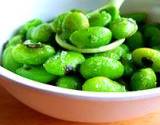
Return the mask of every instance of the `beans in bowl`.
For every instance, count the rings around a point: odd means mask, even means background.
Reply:
[[[120,92],[144,90],[154,88],[158,86],[158,76],[160,69],[160,25],[157,23],[147,23],[148,14],[142,12],[136,13],[132,13],[124,15],[120,14],[119,7],[112,2],[103,7],[90,12],[84,12],[84,11],[75,9],[61,14],[49,22],[45,22],[40,19],[34,19],[24,24],[13,37],[9,39],[4,49],[2,57],[2,65],[7,69],[23,77],[43,83],[60,87],[65,88],[85,91],[102,92]]]

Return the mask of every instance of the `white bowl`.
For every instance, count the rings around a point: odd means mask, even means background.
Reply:
[[[34,109],[40,112],[53,117],[65,120],[83,122],[112,122],[121,120],[125,120],[141,116],[154,111],[160,108],[160,88],[136,92],[118,93],[96,93],[86,92],[64,89],[48,85],[38,83],[21,77],[7,70],[0,66],[0,76],[2,80],[0,83],[16,98],[25,104]],[[105,0],[40,0],[29,0],[25,1],[19,0],[9,1],[11,0],[0,1],[0,53],[2,53],[2,49],[3,45],[9,38],[13,33],[14,30],[27,21],[34,18],[39,17],[45,20],[49,20],[51,19],[60,13],[70,9],[76,8],[89,9],[93,9],[102,5],[107,1]],[[160,0],[127,0],[123,7],[122,12],[137,11],[144,11],[150,14],[152,21],[159,21],[160,19],[159,13],[160,9]]]

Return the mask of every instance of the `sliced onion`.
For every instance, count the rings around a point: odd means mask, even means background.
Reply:
[[[105,46],[104,46],[97,48],[90,48],[84,49],[78,48],[66,42],[66,40],[61,39],[61,38],[57,33],[56,37],[56,41],[59,45],[60,46],[68,50],[76,51],[82,53],[99,53],[108,51],[116,48],[122,44],[124,43],[125,39],[115,40],[117,41],[112,42],[112,43]]]

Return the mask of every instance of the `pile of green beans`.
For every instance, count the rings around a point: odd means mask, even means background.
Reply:
[[[112,3],[107,5],[107,6],[87,13],[80,10],[72,10],[61,14],[49,22],[44,22],[39,19],[34,19],[24,24],[12,38],[7,43],[4,49],[2,57],[2,65],[7,69],[23,77],[43,83],[60,87],[77,90],[99,92],[122,92],[143,90],[158,87],[158,77],[160,70],[160,25],[156,23],[151,24],[147,22],[148,15],[145,13],[133,13],[121,15],[118,7]],[[120,39],[125,39],[125,43],[120,45],[115,48],[111,48],[102,52],[100,48],[111,44]],[[74,49],[63,46],[64,45],[74,46]],[[56,37],[57,35],[60,40],[61,44],[59,44],[59,40]],[[79,50],[87,50],[82,52]],[[95,49],[97,50],[95,54]]]

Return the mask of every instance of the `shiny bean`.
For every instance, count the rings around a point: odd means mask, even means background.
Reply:
[[[73,13],[69,13],[65,18],[63,22],[62,26],[64,37],[65,38],[69,38],[71,34],[75,31],[82,29],[85,29],[89,27],[89,21],[86,15],[85,15],[81,12],[71,12]]]
[[[137,31],[138,27],[136,23],[133,19],[129,18],[130,19],[126,18],[121,18],[119,19],[118,19],[114,21],[110,24],[110,28],[113,34],[113,37],[116,39],[127,38],[133,35]]]
[[[85,61],[85,59],[83,55],[77,52],[67,51],[69,52],[65,51],[61,51],[63,52],[58,53],[54,56],[50,58],[45,62],[44,67],[46,70],[48,72],[54,75],[62,76],[68,73],[68,72],[75,71],[78,65]]]
[[[112,18],[110,14],[104,11],[100,12],[98,12],[89,17],[89,22],[91,27],[96,26],[105,26],[110,23]]]
[[[93,77],[95,78],[88,79],[84,84],[82,88],[83,91],[87,91],[100,92],[124,92],[126,91],[125,86],[122,85],[116,82],[111,80],[106,77]]]
[[[102,27],[91,27],[89,28],[76,31],[71,35],[70,40],[72,44],[80,48],[95,48],[106,45],[107,44],[111,42],[112,34],[110,30],[106,28]]]
[[[56,79],[56,76],[53,75],[49,73],[41,66],[25,66],[23,67],[22,67],[16,70],[16,73],[19,75],[29,79],[37,81],[43,83],[47,83],[51,81]]]
[[[43,43],[40,47],[33,46],[31,47],[27,45],[23,44],[20,44],[16,45],[13,49],[11,53],[14,59],[18,62],[24,64],[32,65],[36,65],[43,64],[49,57],[53,56],[55,52],[54,48],[48,45],[44,45]]]
[[[80,90],[81,88],[81,83],[79,79],[80,78],[78,78],[74,76],[75,77],[71,76],[66,76],[62,77],[58,80],[56,84],[58,87],[72,89],[76,90]]]
[[[131,79],[131,86],[132,90],[137,90],[135,91],[140,90],[144,90],[148,89],[155,88],[157,84],[156,79],[157,81],[156,75],[152,69],[150,68],[144,68],[146,69],[142,69],[133,74],[132,78]]]
[[[121,63],[121,62],[118,61],[107,57],[99,56],[94,56],[96,57],[87,58],[85,62],[81,64],[80,69],[80,71],[83,77],[87,79],[98,76],[103,76],[107,77],[111,79],[115,79],[119,78],[123,75],[124,71],[124,67]]]
[[[46,23],[42,24],[29,30],[27,34],[27,38],[33,40],[31,41],[37,43],[40,42],[47,42],[49,39],[52,33],[51,28],[49,24],[44,24]]]
[[[17,62],[13,57],[11,53],[13,49],[13,47],[11,46],[7,48],[6,48],[3,53],[2,58],[2,66],[7,69],[13,72],[17,71],[15,70],[21,67],[22,65],[22,64]]]

